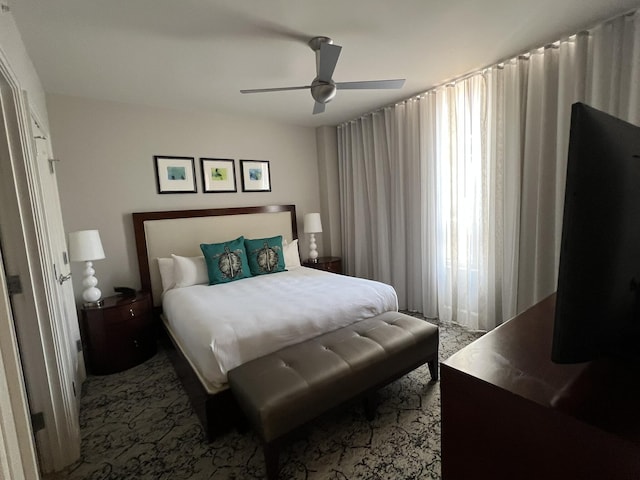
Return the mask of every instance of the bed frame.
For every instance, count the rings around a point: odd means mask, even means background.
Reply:
[[[200,255],[199,244],[226,241],[243,235],[247,238],[257,238],[281,235],[289,242],[298,238],[295,204],[250,207],[144,212],[132,213],[141,285],[142,290],[151,292],[157,319],[161,317],[161,284],[156,257],[170,257],[171,253],[186,256]],[[174,347],[168,350],[168,355],[202,424],[209,442],[237,425],[242,415],[229,389],[217,391],[209,387],[181,349],[169,330],[165,330]]]

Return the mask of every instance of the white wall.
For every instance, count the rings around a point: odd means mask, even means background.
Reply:
[[[11,69],[18,80],[22,89],[26,91],[29,101],[30,106],[35,113],[38,119],[43,125],[43,129],[48,131],[48,123],[45,99],[45,94],[35,69],[27,53],[21,37],[12,15],[8,13],[0,14],[0,47],[8,61]]]
[[[131,212],[276,204],[296,204],[300,237],[304,239],[302,231],[302,216],[311,211],[320,211],[316,137],[314,128],[300,127],[210,113],[179,111],[48,94],[47,101],[55,156],[61,160],[57,166],[58,179],[65,227],[67,231],[99,228],[107,259],[95,262],[96,273],[103,296],[111,294],[113,285],[140,287],[131,216]],[[198,194],[157,194],[153,155],[195,156]],[[226,158],[236,159],[238,193],[202,194],[199,157]],[[270,160],[272,192],[263,193],[245,193],[241,191],[239,159]],[[81,294],[81,265],[73,265],[75,297]]]

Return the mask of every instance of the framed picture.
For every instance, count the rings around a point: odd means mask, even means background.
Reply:
[[[204,193],[212,193],[237,192],[234,160],[226,159],[200,158],[201,164],[202,184]]]
[[[195,177],[195,165],[193,157],[154,156],[158,194],[173,193],[193,193],[197,192]]]
[[[242,180],[242,190],[245,192],[271,192],[271,187],[270,176],[269,161],[240,160]]]

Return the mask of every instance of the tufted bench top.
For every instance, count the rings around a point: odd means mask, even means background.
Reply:
[[[438,327],[426,321],[397,312],[386,312],[248,362],[230,371],[228,375],[230,387],[239,404],[253,427],[267,445],[326,411],[346,401],[378,389],[428,361],[433,381],[437,379]]]

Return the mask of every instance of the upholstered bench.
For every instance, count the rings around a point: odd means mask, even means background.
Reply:
[[[432,380],[438,380],[438,327],[420,319],[396,312],[386,312],[248,362],[230,371],[228,377],[231,390],[250,423],[263,440],[267,477],[274,480],[278,475],[279,443],[286,434],[332,408],[358,397],[369,399],[369,394],[427,362]],[[372,401],[366,404],[368,418],[373,416]]]

